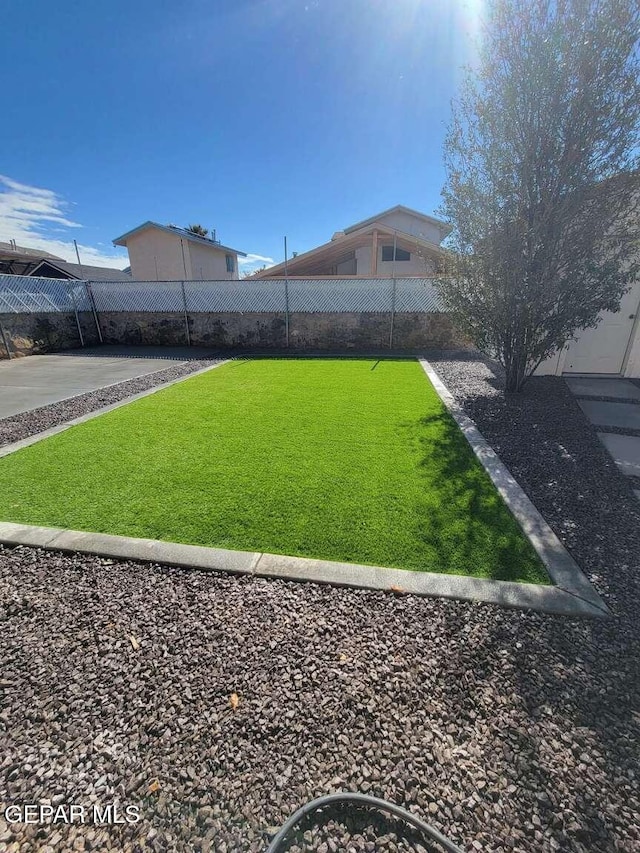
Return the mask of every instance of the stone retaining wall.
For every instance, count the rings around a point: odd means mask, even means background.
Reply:
[[[289,320],[290,348],[296,350],[335,351],[388,349],[390,345],[391,319],[388,313],[291,313]],[[268,349],[281,350],[286,348],[286,319],[283,313],[226,312],[222,313],[192,313],[188,318],[191,345],[228,349]],[[106,312],[98,315],[104,343],[134,345],[184,345],[188,342],[185,318],[182,313]],[[80,342],[74,314],[0,314],[0,319],[14,356],[80,347]],[[393,328],[393,350],[454,349],[466,348],[465,342],[456,331],[448,315],[440,313],[395,314]],[[80,315],[86,345],[99,343],[93,315],[83,311]],[[0,357],[7,356],[0,339]]]
[[[48,313],[0,313],[0,323],[11,352],[12,357],[29,355],[76,348],[82,346],[74,313]],[[80,312],[79,317],[85,345],[96,345],[99,340],[92,312]],[[0,335],[0,358],[8,358],[2,334]]]
[[[330,351],[384,349],[390,346],[391,318],[387,313],[292,313],[289,318],[289,334],[290,348],[298,350],[325,350]],[[286,345],[286,319],[284,313],[195,313],[188,316],[191,345],[238,349],[284,349]],[[105,343],[183,345],[188,342],[184,315],[180,313],[114,313],[100,313],[100,324]],[[448,315],[440,313],[396,314],[394,320],[393,349],[460,349],[466,347],[465,341],[455,329]]]

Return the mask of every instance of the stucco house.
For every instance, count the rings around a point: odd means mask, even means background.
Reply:
[[[136,280],[145,281],[208,280],[238,279],[238,257],[245,257],[246,253],[223,245],[217,240],[197,235],[185,229],[171,225],[167,226],[148,221],[113,240],[114,245],[126,247],[129,255],[132,277]]]
[[[0,243],[0,274],[4,274],[70,280],[90,279],[95,281],[112,280],[116,281],[126,279],[130,277],[125,270],[108,267],[73,263],[40,249],[33,249],[16,245],[15,240],[8,243]]]
[[[286,270],[289,276],[310,278],[331,276],[372,278],[407,277],[424,277],[438,272],[447,251],[440,245],[451,229],[448,224],[434,217],[401,205],[393,207],[335,233],[330,241],[318,247],[288,259]],[[280,263],[256,274],[255,278],[276,278],[285,275],[285,263]]]

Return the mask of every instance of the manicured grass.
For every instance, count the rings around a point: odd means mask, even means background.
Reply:
[[[415,360],[259,359],[236,361],[179,384],[0,459],[0,518],[4,520],[245,550],[253,550],[403,568],[545,583],[549,581],[539,560]]]

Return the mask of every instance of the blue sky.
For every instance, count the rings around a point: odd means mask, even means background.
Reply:
[[[287,234],[290,250],[302,252],[329,239],[333,232],[400,202],[432,214],[437,206],[443,181],[442,140],[463,64],[472,61],[480,0],[152,0],[112,0],[108,3],[16,0],[10,4],[11,38],[4,40],[0,60],[4,107],[0,189],[0,240],[12,239],[72,259],[72,239],[77,238],[85,261],[124,267],[127,257],[111,246],[112,239],[148,219],[181,225],[196,221],[216,230],[222,242],[251,254],[253,266],[283,257],[282,236]]]

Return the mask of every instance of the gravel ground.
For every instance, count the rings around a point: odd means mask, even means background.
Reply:
[[[99,850],[262,851],[270,834],[295,808],[315,796],[340,790],[362,791],[390,799],[425,817],[466,851],[640,851],[640,613],[640,506],[563,382],[552,377],[533,381],[523,398],[505,400],[489,367],[473,361],[439,361],[434,365],[613,608],[616,618],[606,621],[574,620],[464,603],[256,579],[239,578],[17,548],[0,550],[0,688],[0,801],[138,805],[142,819],[133,825],[5,826],[0,819],[0,851]],[[291,842],[290,851],[397,851],[429,849],[400,840],[396,824],[336,811],[320,827],[311,819]]]
[[[46,406],[0,420],[0,446],[23,439],[59,424],[119,401],[127,397],[188,374],[208,365],[215,363],[216,359],[196,359],[150,374],[80,395]]]

